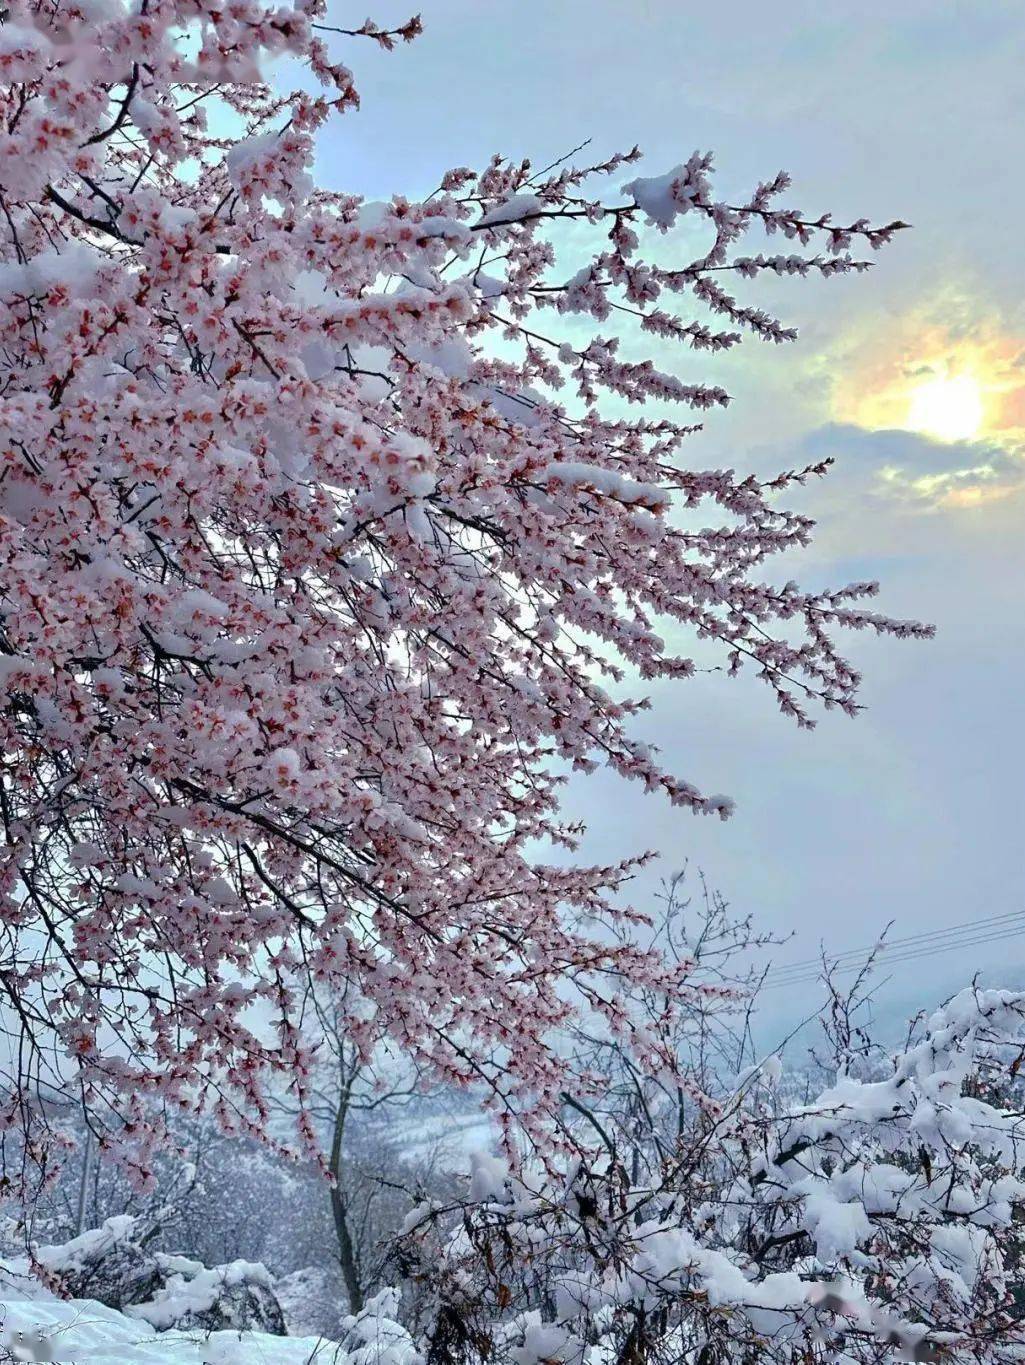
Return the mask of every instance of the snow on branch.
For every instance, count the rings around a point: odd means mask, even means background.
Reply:
[[[365,1057],[387,1038],[433,1083],[483,1086],[496,1111],[517,1110],[540,1142],[564,1088],[565,1063],[550,1041],[577,1003],[616,1019],[624,980],[673,996],[687,972],[608,933],[643,917],[619,895],[645,856],[602,867],[542,861],[536,850],[579,838],[560,818],[561,766],[585,772],[601,764],[686,810],[725,818],[732,803],[668,769],[631,728],[646,699],[623,692],[622,677],[685,680],[696,664],[667,641],[685,638],[765,682],[782,712],[809,726],[820,706],[856,712],[859,677],[836,641],[841,629],[924,637],[929,629],[867,611],[874,583],[813,592],[766,577],[771,557],[808,542],[811,522],[775,505],[778,492],[824,467],[767,480],[690,465],[683,451],[697,415],[725,407],[728,391],[678,367],[751,336],[778,343],[793,334],[780,320],[735,298],[722,280],[860,269],[847,248],[882,246],[901,224],[837,226],[777,205],[788,184],[779,175],[736,203],[718,197],[708,155],[605,193],[639,152],[535,170],[503,159],[446,173],[433,194],[374,205],[317,186],[311,170],[318,131],[359,104],[353,75],[332,45],[358,35],[386,48],[417,36],[420,21],[331,32],[322,3],[57,7],[10,0],[0,32],[0,417],[0,725],[3,737],[0,976],[16,1061],[1,1087],[0,1122],[46,1154],[45,1087],[76,1097],[142,1188],[150,1186],[163,1110],[210,1108],[228,1133],[267,1134],[267,1084],[281,1079],[297,1096],[299,1146],[315,1149],[299,976],[348,991],[350,1038]],[[282,58],[304,67],[308,91],[284,96],[264,80]],[[809,255],[739,254],[742,238],[780,234]],[[685,213],[695,259],[658,245]],[[672,1067],[653,1041],[640,1042],[647,1063]]]

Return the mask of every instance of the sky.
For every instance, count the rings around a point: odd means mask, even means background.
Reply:
[[[820,0],[733,0],[707,7],[672,0],[528,0],[508,7],[463,0],[423,0],[424,36],[391,55],[348,46],[363,103],[359,115],[336,122],[320,149],[319,180],[372,198],[429,193],[447,166],[483,164],[494,151],[543,166],[588,137],[600,157],[639,142],[646,155],[640,174],[660,174],[699,148],[715,151],[721,188],[739,194],[784,166],[795,180],[786,202],[842,220],[902,218],[912,224],[863,277],[759,285],[755,296],[801,330],[796,345],[768,348],[753,340],[714,365],[688,351],[658,357],[689,380],[724,381],[735,398],[687,450],[695,465],[767,473],[831,455],[838,463],[829,478],[789,502],[819,520],[814,546],[775,571],[812,586],[880,578],[879,610],[936,623],[932,643],[849,638],[847,653],[866,675],[859,718],[829,716],[809,735],[778,716],[767,688],[710,675],[657,689],[643,730],[675,772],[738,803],[726,824],[681,813],[606,774],[573,784],[568,806],[590,826],[584,853],[604,859],[654,846],[664,871],[699,866],[739,912],[792,939],[774,953],[779,964],[868,945],[891,920],[897,937],[1023,911],[1023,670],[1025,662],[1025,303],[1022,296],[1025,135],[1025,7],[1017,0],[866,0],[858,8]],[[987,980],[1025,977],[1024,933],[894,967],[889,994],[925,1005],[985,968]],[[812,985],[779,990],[771,1008],[785,1020],[819,999]],[[378,23],[407,19],[408,8],[382,4],[373,10]],[[654,873],[633,897],[642,905],[658,880]]]

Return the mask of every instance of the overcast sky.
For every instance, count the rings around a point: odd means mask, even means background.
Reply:
[[[726,825],[682,814],[606,775],[573,787],[572,808],[590,822],[589,851],[603,857],[655,845],[673,868],[687,859],[764,927],[795,932],[777,961],[805,959],[822,940],[840,951],[867,943],[891,918],[902,935],[1024,909],[1022,668],[1025,663],[1025,309],[1022,302],[1025,7],[1017,0],[866,0],[858,8],[822,0],[683,5],[677,0],[530,0],[505,7],[470,0],[424,0],[424,37],[390,56],[349,47],[364,104],[360,115],[337,122],[321,153],[320,179],[374,197],[428,192],[448,165],[481,164],[495,151],[543,165],[589,136],[600,155],[640,142],[647,155],[641,174],[660,174],[698,148],[716,152],[721,188],[738,194],[783,166],[795,177],[789,202],[842,219],[902,217],[915,225],[860,279],[785,282],[767,295],[802,332],[796,346],[767,349],[750,340],[714,371],[691,352],[673,351],[672,362],[687,378],[724,380],[736,399],[690,446],[693,463],[765,472],[829,454],[839,460],[834,475],[798,503],[820,520],[814,550],[776,571],[814,585],[878,576],[883,611],[935,621],[938,639],[926,644],[851,639],[849,653],[865,673],[865,712],[855,721],[830,716],[809,736],[780,718],[766,689],[710,677],[658,690],[647,728],[672,768],[707,790],[731,793],[739,809]],[[920,961],[903,972],[921,1002],[979,966],[1025,971],[1025,936]],[[373,10],[378,22],[409,17],[395,6]],[[804,997],[781,991],[796,1012]]]

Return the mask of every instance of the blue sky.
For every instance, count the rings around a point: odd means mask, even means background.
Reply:
[[[738,800],[737,815],[725,825],[681,814],[605,775],[572,788],[572,809],[590,822],[588,851],[602,857],[652,845],[665,852],[667,869],[689,859],[759,924],[796,935],[777,960],[805,959],[821,940],[840,950],[862,945],[892,918],[902,934],[1025,908],[1021,827],[1025,642],[1025,306],[1022,299],[1025,132],[1025,6],[988,0],[868,0],[857,8],[808,0],[692,6],[661,0],[598,0],[494,6],[463,0],[425,0],[423,38],[390,56],[350,46],[364,108],[332,126],[318,164],[321,181],[374,198],[428,192],[448,165],[481,164],[495,151],[543,165],[589,136],[599,155],[639,143],[647,154],[642,174],[659,174],[698,148],[715,150],[721,187],[739,193],[783,166],[795,177],[790,202],[843,217],[903,218],[915,225],[861,279],[784,282],[758,294],[802,330],[796,346],[767,349],[749,341],[715,370],[689,353],[671,357],[687,378],[724,380],[737,399],[693,441],[693,462],[766,472],[830,453],[839,461],[833,476],[800,499],[821,523],[814,548],[778,572],[816,584],[879,576],[883,611],[935,621],[939,636],[929,645],[852,638],[849,653],[864,671],[866,712],[855,722],[830,716],[809,736],[777,716],[767,690],[710,677],[658,691],[646,728],[681,775]],[[1025,968],[1025,950],[1014,941],[926,960],[898,988],[924,1000],[981,966],[1016,975]],[[949,430],[909,430],[936,395],[920,385],[968,373],[986,413],[970,440],[952,441]],[[376,7],[377,22],[405,20],[406,7]]]

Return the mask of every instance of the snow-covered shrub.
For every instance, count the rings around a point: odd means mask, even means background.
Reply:
[[[39,1280],[65,1297],[92,1299],[114,1308],[145,1301],[162,1286],[164,1278],[155,1256],[147,1252],[137,1239],[140,1233],[136,1219],[128,1214],[110,1217],[98,1228],[88,1230],[63,1244],[33,1248],[32,1259]]]
[[[129,1308],[129,1315],[143,1319],[159,1330],[177,1329],[181,1330],[198,1329],[212,1331],[225,1329],[256,1330],[272,1335],[286,1335],[284,1314],[274,1292],[272,1277],[262,1264],[239,1261],[208,1269],[191,1259],[158,1253],[156,1258],[165,1282],[150,1298]]]
[[[264,1266],[239,1260],[209,1269],[191,1258],[147,1251],[138,1239],[137,1220],[126,1214],[108,1219],[101,1228],[88,1231],[64,1245],[35,1248],[31,1260],[42,1284],[68,1298],[90,1298],[146,1322],[158,1330],[256,1330],[273,1335],[286,1334],[284,1314],[274,1292],[272,1277]]]
[[[420,1357],[410,1337],[387,1314],[397,1309],[397,1295],[384,1295],[370,1302],[362,1315],[347,1322],[345,1343],[313,1337],[274,1337],[255,1330],[183,1330],[159,1334],[148,1324],[91,1300],[58,1299],[23,1273],[24,1267],[0,1262],[0,1365],[22,1365],[26,1362],[51,1362],[55,1365],[420,1365]]]
[[[342,1321],[340,1342],[352,1365],[421,1365],[421,1353],[407,1330],[396,1321],[399,1315],[400,1297],[399,1291],[393,1288],[385,1288],[372,1297],[358,1314],[345,1317]]]
[[[965,990],[932,1016],[922,1036],[869,1080],[840,1067],[833,1081],[810,1105],[765,1104],[763,1067],[751,1072],[728,1096],[698,1104],[696,1120],[653,1163],[636,1163],[632,1150],[645,1131],[636,1109],[617,1125],[603,1115],[601,1141],[587,1147],[582,1126],[572,1164],[497,1172],[478,1161],[461,1219],[453,1228],[451,1211],[424,1205],[409,1218],[411,1276],[434,1286],[440,1303],[432,1337],[448,1360],[484,1355],[515,1365],[577,1360],[597,1341],[618,1362],[693,1354],[697,1362],[876,1362],[886,1358],[1009,1365],[1022,1359],[1025,1325],[1018,1286],[1025,1198],[1025,1116],[1001,1100],[1025,1056],[1025,992]]]

